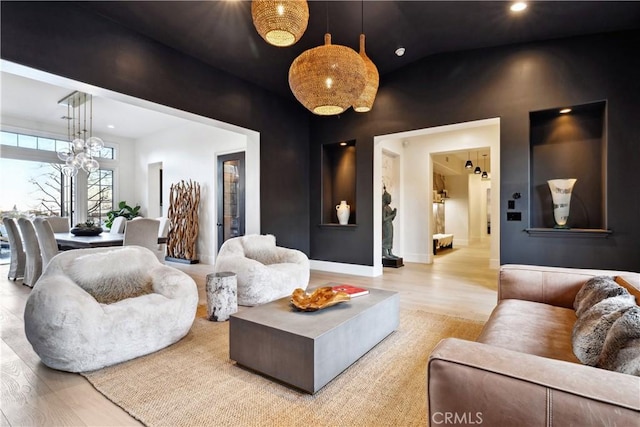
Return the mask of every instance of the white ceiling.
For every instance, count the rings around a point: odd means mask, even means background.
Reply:
[[[463,151],[454,151],[434,154],[432,157],[434,168],[434,172],[445,176],[456,175],[470,172],[464,168],[464,165],[469,158],[473,162],[473,167],[480,166],[481,170],[491,173],[490,160],[490,148],[486,148]]]
[[[61,118],[67,114],[67,108],[57,102],[75,90],[57,86],[2,71],[0,75],[0,113],[3,123],[10,122],[14,119],[42,124],[39,128],[52,129],[59,129],[59,133],[66,134],[67,120]],[[187,120],[166,114],[113,100],[94,96],[93,101],[93,134],[104,138],[110,136],[133,140],[188,123]],[[111,124],[115,128],[107,128]]]

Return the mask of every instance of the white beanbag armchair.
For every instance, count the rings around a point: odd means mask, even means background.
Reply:
[[[152,251],[142,247],[128,246],[115,249],[86,249],[66,251],[54,257],[32,290],[26,304],[24,318],[26,337],[44,364],[55,369],[72,372],[91,371],[157,351],[178,341],[188,333],[194,321],[198,302],[197,284],[187,274],[160,263]]]
[[[216,273],[221,272],[234,272],[237,276],[237,290],[238,304],[246,306],[253,306],[266,303],[292,294],[293,290],[297,288],[307,289],[310,273],[309,259],[302,251],[276,246],[276,238],[272,235],[257,235],[253,234],[229,239],[223,244],[217,256],[214,269]]]

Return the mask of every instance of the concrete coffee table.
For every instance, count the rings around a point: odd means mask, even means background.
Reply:
[[[233,314],[230,318],[230,358],[241,365],[313,394],[351,365],[397,328],[399,323],[399,293],[369,288],[370,293],[316,312],[298,312],[291,306],[289,297]]]

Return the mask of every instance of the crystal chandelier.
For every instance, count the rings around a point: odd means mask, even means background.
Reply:
[[[73,177],[77,175],[79,169],[82,169],[88,173],[96,172],[99,168],[99,164],[93,157],[101,152],[104,145],[103,139],[92,135],[92,95],[83,92],[75,91],[59,101],[58,104],[67,106],[67,115],[62,118],[67,120],[69,146],[58,151],[57,154],[59,159],[65,162],[62,171],[66,177]]]

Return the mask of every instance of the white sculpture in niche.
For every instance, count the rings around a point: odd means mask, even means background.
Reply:
[[[571,196],[573,187],[578,179],[555,179],[547,181],[552,195],[554,220],[556,224],[553,228],[568,228],[566,224],[569,216]]]

